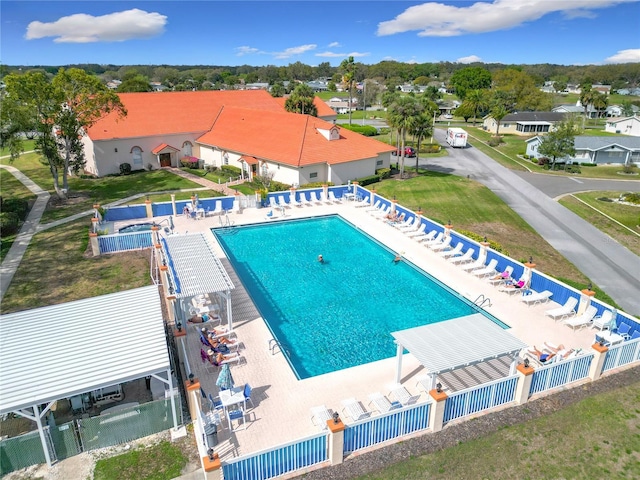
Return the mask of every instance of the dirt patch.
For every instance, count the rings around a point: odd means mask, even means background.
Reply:
[[[47,209],[55,209],[62,208],[87,202],[90,198],[89,195],[84,194],[80,193],[72,193],[65,199],[61,198],[56,195],[51,196],[47,205]]]

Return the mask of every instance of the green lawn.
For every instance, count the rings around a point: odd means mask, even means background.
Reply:
[[[37,197],[9,172],[3,169],[0,169],[0,183],[2,190],[1,194],[4,199],[13,198],[28,200],[32,205],[36,198]],[[9,250],[15,239],[16,235],[9,235],[0,237],[0,261],[2,261]]]
[[[612,237],[631,251],[640,256],[640,206],[625,205],[609,201],[605,201],[601,199],[615,199],[619,197],[620,192],[602,191],[575,194],[571,196],[566,196],[561,199],[560,203],[599,229]],[[619,222],[627,228],[625,228],[593,209],[594,208]],[[586,205],[578,200],[585,202],[593,208]]]
[[[164,441],[158,444],[148,447],[140,447],[119,455],[98,460],[96,463],[93,475],[93,480],[170,480],[180,476],[187,462],[187,458],[179,446],[168,441]],[[195,448],[194,444],[189,447]]]
[[[640,382],[630,386],[588,398],[552,414],[521,424],[504,428],[490,435],[430,454],[413,457],[372,474],[358,477],[359,480],[482,479],[570,479],[606,478],[626,479],[640,478],[640,409],[637,404],[640,399]],[[473,430],[473,420],[469,420],[469,428]]]

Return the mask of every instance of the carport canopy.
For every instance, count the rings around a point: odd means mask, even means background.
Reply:
[[[515,355],[528,345],[514,336],[495,322],[480,313],[476,313],[471,315],[391,333],[397,345],[397,363],[396,382],[400,383],[403,349],[407,350],[421,363],[431,376],[433,381],[438,374],[479,363],[505,355]]]
[[[57,400],[153,375],[171,387],[171,367],[166,339],[160,294],[156,285],[131,290],[8,314],[0,316],[0,414],[15,412],[37,423],[43,445],[46,445],[42,431],[42,418]],[[47,463],[51,464],[48,452],[44,446]],[[173,427],[178,427],[175,415]]]

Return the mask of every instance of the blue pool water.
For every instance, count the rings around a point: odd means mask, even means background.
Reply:
[[[311,219],[287,221],[234,228],[230,231],[212,229],[238,275],[275,337],[283,345],[290,364],[300,379],[311,377],[391,357],[397,353],[391,332],[468,315],[477,311],[471,305],[444,287],[427,274],[407,262],[393,263],[395,254],[338,216],[328,216]],[[326,262],[322,265],[316,260],[320,253]]]
[[[139,224],[136,224],[128,225],[119,229],[118,228],[118,233],[129,233],[141,231],[150,231],[152,227],[157,224],[151,223],[143,223]]]

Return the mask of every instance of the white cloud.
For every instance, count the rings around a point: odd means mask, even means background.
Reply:
[[[318,46],[315,44],[308,44],[304,45],[293,47],[288,48],[283,51],[274,53],[275,58],[280,59],[285,59],[295,55],[299,55],[314,49]]]
[[[247,46],[240,46],[235,49],[237,53],[237,56],[249,55],[250,54],[264,53],[265,52],[260,52],[260,50],[256,48]]]
[[[457,59],[456,62],[459,63],[464,64],[468,64],[477,62],[481,62],[482,60],[479,56],[475,55],[469,55],[471,56],[462,57]]]
[[[319,57],[336,58],[345,58],[352,57],[356,58],[369,56],[371,54],[368,52],[355,52],[347,53],[331,52],[328,51],[324,52],[314,54]]]
[[[640,49],[628,49],[624,50],[619,50],[616,54],[605,59],[605,63],[633,63],[640,62]]]
[[[125,11],[95,17],[87,14],[76,14],[60,18],[54,22],[46,23],[34,21],[27,26],[26,40],[54,37],[54,43],[81,43],[104,42],[119,42],[134,39],[145,39],[157,36],[164,32],[164,28],[167,22],[167,17],[156,12],[151,13],[137,9],[133,9]]]
[[[341,46],[342,45],[338,42],[331,42],[328,46],[328,48],[336,48]]]
[[[561,12],[570,18],[591,16],[594,9],[607,8],[618,4],[637,0],[495,0],[491,2],[477,2],[469,6],[457,6],[434,2],[413,6],[409,8],[392,20],[382,22],[378,24],[377,34],[382,36],[418,30],[418,36],[432,36],[443,37],[488,32],[513,28],[527,22],[534,21],[550,13]]]

